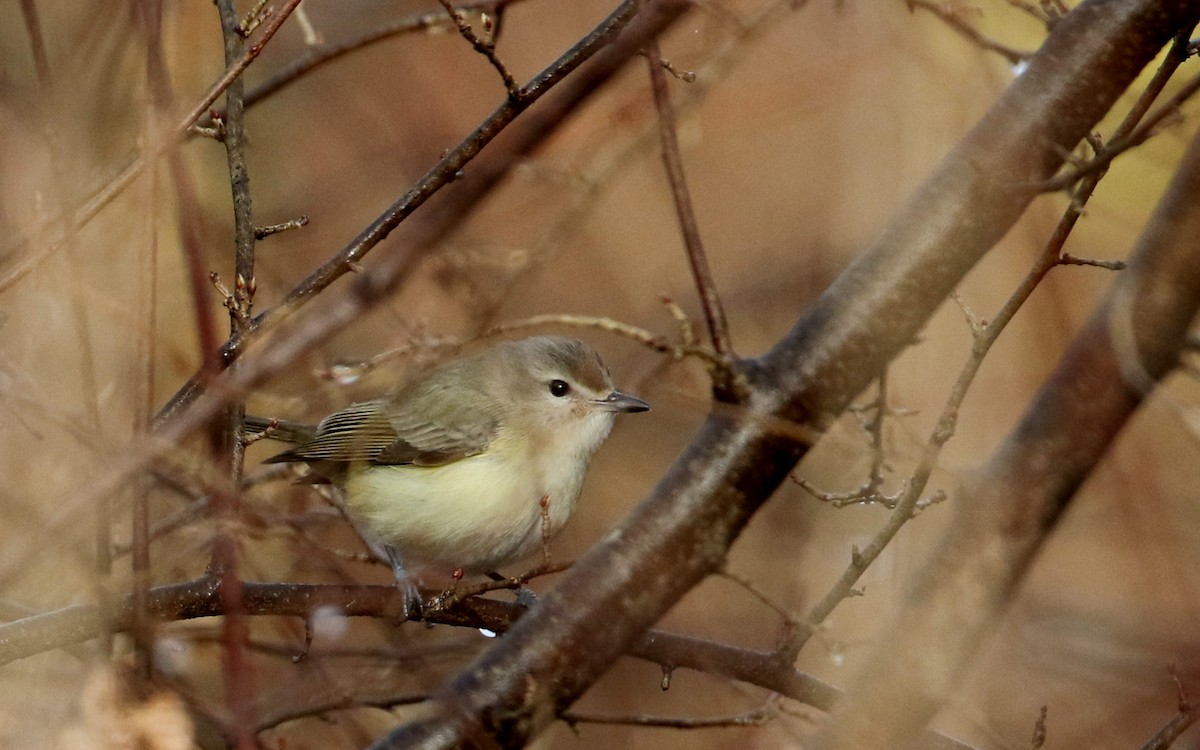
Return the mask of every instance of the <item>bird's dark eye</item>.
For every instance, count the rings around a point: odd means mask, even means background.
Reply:
[[[570,391],[570,387],[568,383],[562,380],[556,379],[549,382],[549,389],[551,394],[556,397],[563,397]]]

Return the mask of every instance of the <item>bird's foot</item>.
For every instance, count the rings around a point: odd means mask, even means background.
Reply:
[[[404,566],[401,558],[395,548],[390,545],[384,545],[384,549],[391,565],[397,586],[402,598],[403,614],[405,619],[409,620],[420,619],[424,609],[424,602],[417,585],[416,581]]]

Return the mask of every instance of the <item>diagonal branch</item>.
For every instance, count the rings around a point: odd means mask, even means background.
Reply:
[[[487,41],[478,36],[467,22],[462,11],[455,8],[450,0],[438,0],[463,38],[471,44],[474,50],[485,57],[501,77],[510,99],[519,99],[522,95],[522,91],[511,73],[497,55],[494,43]]]

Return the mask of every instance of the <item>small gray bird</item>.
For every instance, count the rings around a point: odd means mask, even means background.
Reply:
[[[575,507],[591,457],[611,430],[616,413],[648,411],[648,403],[614,389],[611,376],[597,353],[583,341],[544,335],[501,344],[432,369],[390,395],[352,405],[325,418],[315,428],[296,426],[267,431],[268,437],[301,442],[266,462],[307,462],[314,473],[342,488],[350,515],[387,551],[408,606],[420,608],[420,598],[406,565],[443,571],[488,572],[534,553],[542,544],[544,515],[551,537],[563,527]],[[273,421],[248,417],[247,427],[262,430]]]

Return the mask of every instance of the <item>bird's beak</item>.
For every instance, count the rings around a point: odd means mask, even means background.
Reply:
[[[648,411],[651,407],[648,403],[634,396],[617,391],[614,391],[605,398],[593,402],[597,408],[607,411],[622,413],[631,413]]]

